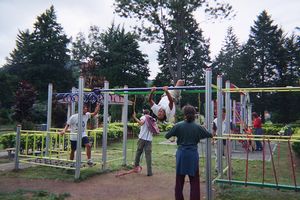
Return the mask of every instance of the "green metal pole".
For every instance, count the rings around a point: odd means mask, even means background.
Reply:
[[[247,182],[247,183],[243,181],[232,180],[220,179],[216,179],[215,182],[218,183],[223,183],[239,185],[255,186],[260,187],[274,188],[279,189],[286,189],[291,190],[300,191],[300,187],[298,186],[287,185],[279,184],[266,183],[254,182]]]

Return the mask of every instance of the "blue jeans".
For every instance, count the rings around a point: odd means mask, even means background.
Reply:
[[[262,135],[263,133],[263,132],[262,128],[254,128],[254,135]],[[257,141],[256,139],[255,143],[256,141],[256,150],[262,150],[263,146],[262,148],[262,145],[261,141]]]

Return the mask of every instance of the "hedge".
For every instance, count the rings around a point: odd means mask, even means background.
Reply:
[[[114,141],[119,140],[123,138],[123,124],[121,123],[110,123],[108,127],[108,133],[107,137],[108,141]],[[8,133],[6,134],[2,134],[0,137],[0,144],[2,144],[3,148],[10,148],[15,146],[16,133]],[[20,145],[21,150],[25,149],[26,141],[26,137],[28,137],[28,148],[26,149],[31,149],[33,148],[34,138],[34,134],[32,133],[30,134],[21,134],[21,138]],[[96,134],[96,137],[97,145],[101,145],[102,143],[102,136],[103,128],[98,128],[90,131],[89,130],[89,135],[92,140],[94,140],[94,134]],[[128,123],[128,135],[133,137],[131,138],[133,138],[138,136],[140,128],[137,123]],[[167,131],[171,129],[173,125],[171,124],[159,124],[160,131],[163,132]],[[37,134],[35,138],[36,140],[36,149],[40,149],[42,145],[42,136],[37,136]],[[53,145],[55,143],[55,139],[53,136],[52,141]],[[45,146],[45,136],[44,139],[43,143]],[[67,142],[64,143],[67,144]]]

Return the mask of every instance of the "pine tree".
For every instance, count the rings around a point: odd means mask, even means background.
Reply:
[[[216,78],[218,74],[222,75],[224,80],[230,80],[230,82],[235,84],[239,86],[245,85],[245,82],[247,70],[244,70],[243,66],[240,59],[241,57],[242,48],[239,43],[237,37],[234,33],[232,27],[228,27],[227,34],[225,38],[224,44],[220,52],[216,58],[212,65],[213,67],[213,74]]]
[[[34,24],[34,29],[31,34],[28,30],[24,31],[20,31],[17,37],[16,47],[12,52],[8,60],[8,64],[5,66],[5,70],[9,73],[17,75],[19,81],[22,80],[26,80],[35,87],[39,94],[39,99],[46,100],[48,83],[53,83],[55,88],[59,91],[67,91],[70,89],[74,82],[71,71],[65,67],[69,59],[67,46],[70,41],[66,35],[64,34],[62,26],[57,21],[53,5],[48,9],[44,13],[37,17],[37,20]]]
[[[104,32],[100,32],[99,27],[95,26],[91,27],[89,32],[88,41],[80,35],[79,40],[74,42],[73,49],[73,57],[80,60],[76,60],[80,62],[84,61],[90,64],[84,64],[85,68],[82,68],[82,72],[90,77],[94,76],[93,80],[97,79],[101,80],[105,79],[110,82],[110,87],[122,87],[127,84],[130,87],[142,87],[146,86],[147,79],[149,76],[148,62],[145,55],[139,50],[139,45],[137,41],[138,37],[136,35],[126,31],[118,25],[117,26],[113,24]],[[104,85],[97,85],[100,87]]]

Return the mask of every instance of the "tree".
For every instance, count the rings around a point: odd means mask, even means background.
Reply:
[[[251,27],[251,31],[246,46],[247,51],[246,51],[252,62],[251,66],[251,70],[248,71],[248,77],[249,84],[253,87],[269,87],[276,86],[276,84],[281,77],[282,70],[282,66],[284,62],[283,32],[278,26],[273,24],[273,21],[266,11],[264,10],[258,17],[254,24],[255,25]],[[264,110],[270,106],[271,93],[263,93],[252,95],[252,98],[251,98],[256,105],[256,110],[260,113],[263,118]]]
[[[205,40],[203,36],[202,31],[198,29],[198,25],[194,19],[193,20],[192,16],[186,18],[185,31],[189,37],[184,38],[185,44],[181,66],[181,78],[185,79],[187,85],[200,85],[205,83],[205,77],[204,70],[207,66],[210,61],[209,52],[209,44],[208,40]],[[158,56],[159,65],[165,80],[168,80],[168,84],[174,80],[169,72],[167,51],[165,43],[163,43],[159,51]],[[176,41],[176,35],[173,35],[171,39],[172,40],[171,45],[172,50],[171,53],[172,62],[176,64],[176,50],[177,46]],[[156,82],[158,78],[163,78],[161,77],[156,77]]]
[[[13,104],[13,95],[17,84],[15,76],[11,75],[0,69],[0,107],[3,108],[10,108]]]
[[[34,103],[36,99],[37,93],[33,87],[32,85],[25,81],[21,81],[18,85],[18,88],[15,94],[15,101],[13,118],[19,122],[27,121],[31,121],[31,110]]]
[[[168,0],[162,1],[150,0],[146,1],[130,0],[116,0],[115,7],[116,12],[122,17],[135,18],[139,24],[135,27],[138,32],[143,34],[142,39],[149,42],[152,41],[160,42],[165,52],[165,62],[171,77],[174,82],[183,77],[183,68],[184,58],[189,46],[188,40],[190,32],[186,31],[186,26],[195,27],[195,24],[189,24],[194,22],[192,13],[200,7],[205,7],[205,12],[210,14],[215,17],[222,16],[227,18],[233,9],[230,5],[217,2],[215,6],[211,6],[212,1],[204,0],[199,1],[189,0]]]
[[[78,52],[89,52],[89,54],[74,54],[73,57],[81,60],[78,61],[88,61],[88,67],[82,69],[89,77],[94,76],[94,79],[103,79],[103,77],[110,82],[110,87],[122,87],[127,84],[130,87],[142,87],[146,86],[147,79],[149,75],[148,61],[145,59],[146,55],[142,54],[139,48],[136,35],[128,32],[126,33],[124,28],[121,28],[112,24],[108,30],[102,33],[100,31],[96,26],[92,26],[90,30],[88,43],[81,37],[80,41],[74,42],[78,45],[73,46],[73,53]]]
[[[48,83],[53,83],[55,88],[59,91],[65,91],[70,89],[74,82],[72,75],[71,70],[65,67],[69,59],[68,50],[67,46],[70,41],[66,35],[64,34],[62,26],[57,21],[53,5],[48,9],[44,13],[37,17],[37,20],[34,24],[34,29],[31,34],[28,30],[19,32],[16,43],[16,48],[13,50],[8,59],[8,63],[5,67],[5,69],[8,73],[16,75],[19,81],[26,80],[34,86],[40,94],[39,99],[46,99]]]
[[[242,47],[240,45],[238,41],[237,37],[234,33],[232,27],[228,27],[227,34],[225,38],[223,47],[222,47],[220,52],[216,58],[212,65],[213,71],[213,77],[217,77],[219,74],[223,76],[224,80],[230,80],[230,82],[240,86],[243,85],[243,79],[244,81],[246,74],[244,73],[248,70],[242,70],[241,67],[239,60],[241,56]]]
[[[274,87],[295,86],[299,77],[299,65],[297,61],[299,57],[299,48],[298,50],[295,35],[288,39],[278,25],[274,25],[273,21],[266,11],[263,11],[258,17],[251,29],[248,42],[243,47],[241,56],[238,61],[247,73],[246,78],[250,86],[255,87]],[[260,113],[263,119],[265,110],[272,112],[273,120],[277,122],[282,122],[287,123],[297,119],[296,104],[299,100],[298,95],[287,93],[276,93],[278,92],[268,93],[263,92],[251,94],[251,100],[254,104],[254,110]]]
[[[280,50],[281,54],[278,55],[278,63],[280,63],[278,70],[279,74],[279,78],[277,82],[278,86],[299,86],[300,70],[300,62],[299,64],[300,49],[297,45],[296,35],[292,35],[284,39],[281,51]],[[300,109],[298,103],[300,100],[299,94],[294,92],[290,93],[273,94],[273,99],[272,103],[274,112],[277,113],[276,120],[281,122],[288,123],[295,120],[299,119],[300,115]]]

